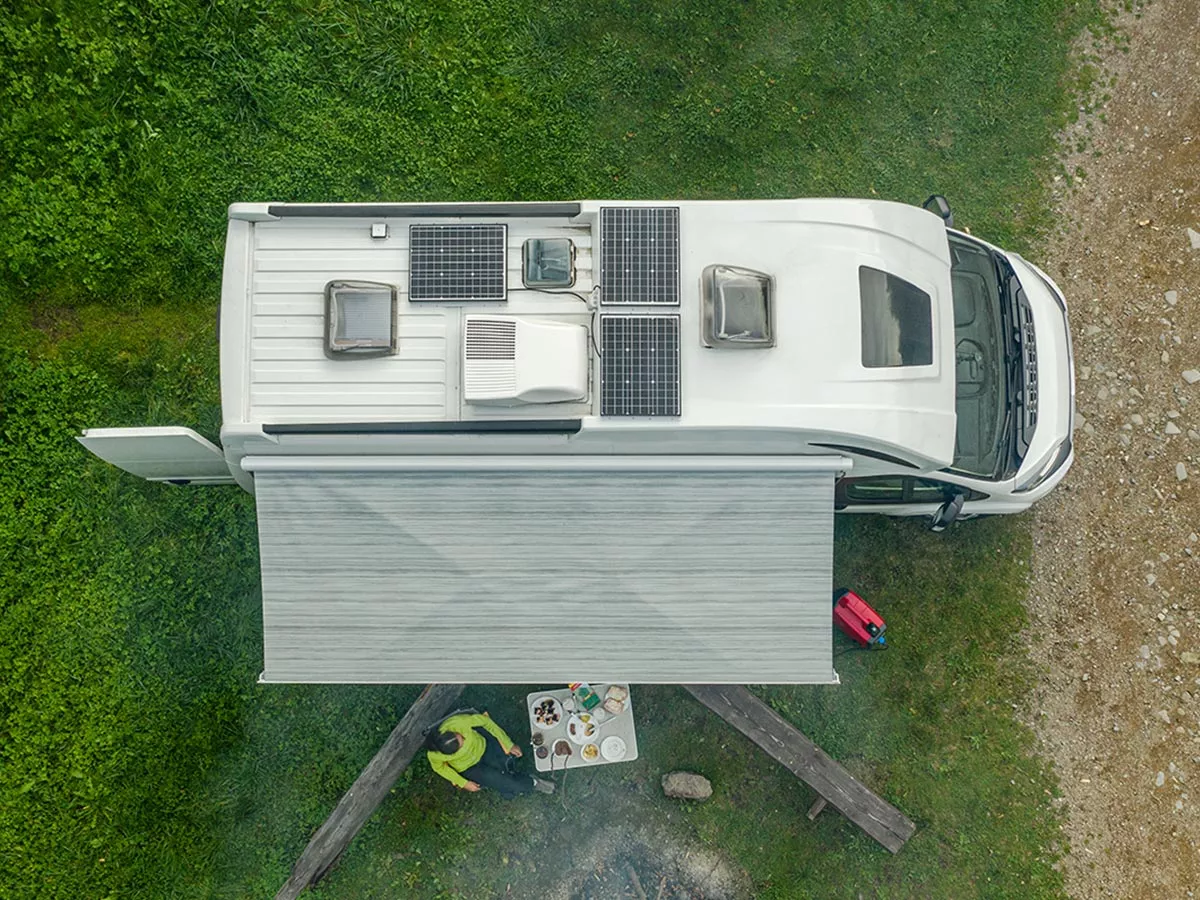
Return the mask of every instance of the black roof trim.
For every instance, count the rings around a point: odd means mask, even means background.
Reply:
[[[374,204],[273,204],[268,207],[268,214],[277,217],[349,217],[372,218],[399,217],[564,217],[571,218],[580,215],[582,205],[578,202],[528,202],[494,203],[482,203]]]
[[[263,431],[267,434],[574,434],[580,431],[582,424],[581,419],[562,419],[558,420],[507,420],[339,423],[323,423],[301,424],[294,423],[264,424]]]
[[[920,469],[918,465],[903,459],[877,450],[841,444],[811,442],[813,446],[841,451],[853,455],[857,455],[890,463],[912,469]]]

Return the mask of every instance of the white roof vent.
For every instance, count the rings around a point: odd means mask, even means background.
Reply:
[[[548,403],[583,400],[587,395],[587,329],[583,326],[502,316],[473,315],[465,317],[464,340],[464,398],[466,402],[481,405],[510,405]]]

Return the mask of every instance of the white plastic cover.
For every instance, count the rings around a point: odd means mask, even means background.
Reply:
[[[235,484],[226,463],[222,450],[192,430],[184,427],[146,427],[142,428],[104,428],[86,429],[78,439],[83,446],[100,458],[132,474],[151,481],[158,481],[213,484]]]

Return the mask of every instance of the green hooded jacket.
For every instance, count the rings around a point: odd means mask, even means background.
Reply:
[[[452,716],[440,724],[439,733],[456,732],[463,735],[464,742],[454,754],[444,754],[433,751],[426,752],[432,769],[460,789],[469,781],[459,773],[478,763],[485,753],[486,743],[484,737],[475,731],[475,727],[481,727],[493,735],[507,754],[514,744],[505,732],[485,714],[461,714]]]

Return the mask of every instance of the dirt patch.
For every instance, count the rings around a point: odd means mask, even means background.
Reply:
[[[1048,254],[1047,268],[1067,294],[1071,307],[1077,381],[1076,463],[1065,484],[1037,508],[1031,596],[1031,654],[1041,669],[1032,722],[1060,777],[1071,849],[1064,862],[1069,892],[1077,899],[1191,897],[1200,889],[1200,743],[1200,383],[1189,383],[1190,371],[1200,369],[1200,247],[1200,192],[1200,14],[1191,0],[1163,0],[1117,18],[1121,38],[1102,52],[1102,87],[1112,98],[1067,133],[1057,204],[1061,225]]]
[[[634,831],[611,828],[603,830],[575,859],[576,875],[560,884],[547,898],[555,900],[626,900],[632,898],[651,900],[738,900],[751,895],[750,879],[746,873],[734,867],[721,855],[709,848],[680,841],[679,837],[645,828]]]

